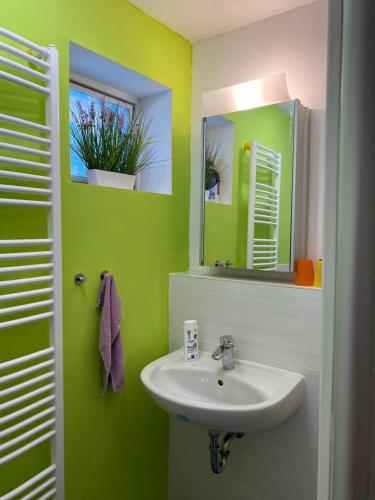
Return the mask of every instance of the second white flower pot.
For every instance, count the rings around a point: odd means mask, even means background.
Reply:
[[[207,201],[214,202],[218,203],[220,201],[219,199],[218,188],[218,184],[216,184],[216,185],[209,189],[210,190],[205,190],[205,200]]]

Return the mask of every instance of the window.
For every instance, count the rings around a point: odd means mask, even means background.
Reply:
[[[69,60],[70,76],[70,107],[75,107],[78,99],[86,105],[91,102],[96,106],[100,104],[100,99],[104,98],[107,106],[119,106],[124,112],[124,123],[127,124],[134,113],[142,112],[150,125],[147,150],[150,160],[147,166],[136,174],[136,181],[135,190],[152,193],[172,194],[172,89],[133,70],[82,47],[70,42]],[[71,177],[74,182],[87,182],[86,168],[71,149]]]
[[[111,108],[116,109],[123,113],[124,119],[124,129],[125,131],[134,108],[134,104],[128,102],[120,98],[116,98],[100,91],[84,85],[71,82],[69,94],[70,100],[70,110],[76,110],[79,101],[85,109],[89,103],[93,103],[97,111],[100,110],[102,98],[104,99],[105,105]],[[70,166],[71,176],[73,180],[85,182],[87,176],[86,172],[87,168],[79,157],[72,148],[72,137],[70,137]],[[71,115],[69,120],[72,120]]]

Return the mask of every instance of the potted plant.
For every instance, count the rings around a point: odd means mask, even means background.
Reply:
[[[220,193],[220,184],[221,180],[220,173],[225,165],[225,161],[224,156],[218,144],[217,145],[206,142],[205,151],[205,199],[208,201],[213,201],[218,202]]]
[[[72,119],[71,129],[73,141],[72,147],[88,169],[87,176],[89,183],[112,187],[117,187],[134,190],[136,176],[151,163],[149,146],[153,143],[150,136],[150,123],[141,110],[132,114],[126,127],[124,127],[124,115],[119,110],[118,106],[113,108],[106,105],[103,98],[99,110],[92,101],[85,109],[79,101],[72,113]]]

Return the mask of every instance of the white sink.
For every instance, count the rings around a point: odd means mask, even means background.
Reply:
[[[255,363],[237,359],[234,370],[223,370],[220,362],[213,360],[209,353],[201,352],[198,360],[191,362],[184,361],[183,351],[179,350],[151,362],[141,371],[141,380],[155,402],[165,411],[181,420],[217,430],[237,432],[251,432],[263,430],[280,424],[291,416],[301,405],[304,395],[304,377],[299,374]]]

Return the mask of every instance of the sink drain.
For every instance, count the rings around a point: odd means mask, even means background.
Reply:
[[[225,385],[224,384],[223,380],[219,379],[218,382],[219,385],[221,386]]]

